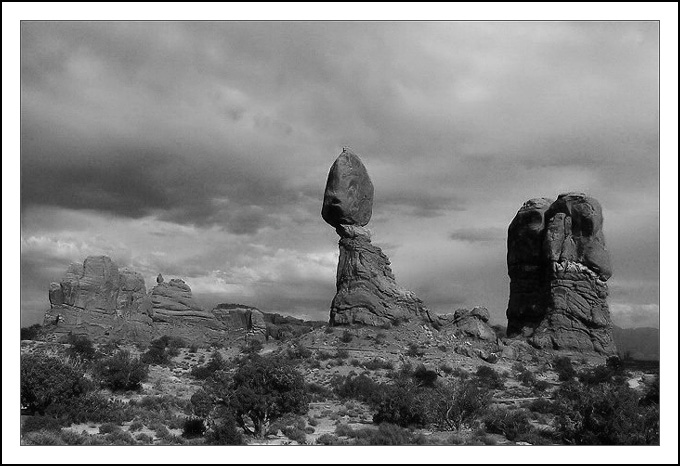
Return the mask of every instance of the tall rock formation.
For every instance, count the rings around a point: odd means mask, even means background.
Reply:
[[[340,238],[339,244],[340,254],[336,280],[337,292],[331,304],[330,323],[336,325],[357,323],[378,326],[416,317],[430,319],[429,311],[415,294],[399,287],[392,272],[389,259],[378,247],[372,244],[369,230],[364,228],[368,223],[372,214],[374,188],[367,171],[359,157],[345,148],[330,169],[325,189],[322,212],[323,219],[335,228]]]
[[[52,308],[45,313],[44,324],[54,325],[54,330],[57,334],[73,332],[90,334],[93,339],[118,336],[135,340],[148,340],[153,333],[151,317],[152,311],[151,301],[147,295],[143,277],[138,273],[125,268],[121,269],[107,256],[89,256],[82,264],[72,263],[60,281],[50,284],[49,297]]]
[[[608,355],[617,353],[612,336],[612,325],[607,300],[608,290],[606,282],[612,275],[609,254],[606,248],[602,230],[603,218],[601,206],[596,200],[581,193],[565,193],[553,202],[544,198],[531,200],[525,203],[514,218],[508,230],[508,271],[510,278],[510,296],[507,313],[509,337],[522,336],[538,348],[592,352]]]

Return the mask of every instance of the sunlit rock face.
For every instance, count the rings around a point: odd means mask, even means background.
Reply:
[[[374,189],[367,171],[358,155],[345,148],[331,167],[328,177],[323,201],[322,216],[325,221],[335,228],[340,238],[339,244],[340,254],[336,280],[337,292],[331,304],[330,321],[331,325],[361,324],[379,326],[416,317],[430,319],[429,311],[414,293],[399,287],[390,266],[390,261],[381,249],[371,243],[370,231],[365,228],[371,218]]]
[[[608,289],[606,283],[612,273],[609,254],[605,246],[602,209],[598,201],[582,193],[564,193],[554,203],[544,198],[531,200],[525,203],[514,218],[508,230],[508,271],[510,278],[510,295],[507,313],[508,321],[508,337],[523,336],[536,348],[617,354],[612,334],[613,329],[607,301]]]

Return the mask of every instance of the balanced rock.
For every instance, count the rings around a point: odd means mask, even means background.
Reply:
[[[363,163],[357,155],[345,148],[330,169],[325,190],[322,211],[322,218],[332,226],[336,228],[341,225],[356,225],[363,226],[367,225],[371,217],[374,192],[373,184]]]
[[[430,319],[429,311],[415,294],[398,286],[390,266],[390,261],[382,251],[371,243],[370,232],[364,227],[371,218],[374,189],[365,167],[357,155],[345,148],[330,169],[323,201],[322,216],[325,221],[335,228],[340,237],[339,246],[340,252],[336,280],[337,292],[331,304],[330,325],[339,325],[356,323],[379,326],[416,317]]]
[[[523,206],[511,224],[508,233],[508,270],[511,280],[508,310],[508,337],[522,335],[536,348],[591,352],[608,355],[617,353],[612,334],[612,323],[606,298],[608,294],[606,281],[611,275],[611,266],[602,231],[603,218],[600,204],[594,199],[581,193],[561,194],[546,210],[545,202],[530,201]]]

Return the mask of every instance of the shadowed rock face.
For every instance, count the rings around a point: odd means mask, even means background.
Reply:
[[[333,164],[329,172],[325,190],[322,211],[322,216],[325,221],[335,228],[341,225],[355,225],[364,226],[368,224],[372,214],[374,188],[367,171],[359,157],[347,149],[343,149],[343,151]]]
[[[608,293],[606,281],[611,275],[611,266],[602,231],[603,218],[601,206],[596,200],[581,193],[560,194],[556,201],[549,204],[547,199],[536,199],[529,201],[519,210],[508,231],[508,271],[511,279],[508,311],[508,337],[523,335],[533,345],[539,348],[564,349],[615,355],[616,350],[612,336],[612,324],[606,299]]]
[[[322,216],[325,221],[335,228],[340,238],[339,244],[340,254],[336,280],[337,292],[331,304],[330,325],[338,325],[358,323],[377,326],[415,317],[429,318],[429,311],[413,293],[399,287],[391,270],[389,260],[382,251],[371,243],[369,230],[363,228],[371,218],[374,189],[365,167],[357,155],[345,148],[330,169],[323,201]]]

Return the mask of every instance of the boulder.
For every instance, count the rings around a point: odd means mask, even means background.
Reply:
[[[374,187],[366,169],[358,155],[345,148],[330,169],[325,188],[322,211],[322,218],[332,226],[336,228],[341,225],[354,225],[363,226],[367,225],[371,217],[374,191]]]

